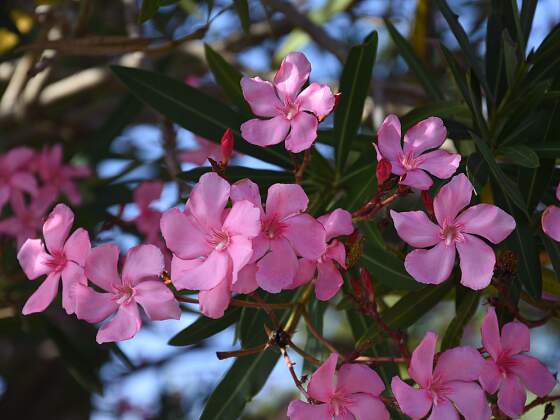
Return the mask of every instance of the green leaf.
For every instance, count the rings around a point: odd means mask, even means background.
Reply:
[[[518,145],[514,146],[509,146],[500,148],[498,152],[504,156],[507,160],[516,165],[528,168],[538,168],[540,163],[539,162],[539,158],[535,152],[530,148],[526,146],[522,145]]]
[[[214,98],[180,81],[155,72],[133,68],[117,66],[110,67],[114,73],[131,91],[139,99],[165,116],[188,130],[218,144],[227,127],[231,129],[235,137],[235,149],[242,153],[285,168],[292,168],[292,163],[289,157],[281,147],[275,146],[265,148],[252,145],[241,138],[239,127],[244,121],[244,117]]]
[[[169,340],[168,344],[174,346],[186,346],[199,343],[203,340],[216,334],[224,330],[236,322],[239,318],[241,314],[241,308],[237,307],[232,307],[225,312],[224,316],[218,319],[213,319],[201,316],[191,324]]]
[[[486,184],[488,180],[489,172],[488,166],[480,153],[476,152],[468,157],[466,168],[467,175],[469,179],[474,186],[476,191],[481,192],[483,188]]]
[[[425,105],[421,105],[414,108],[400,118],[401,124],[401,131],[406,132],[411,127],[418,122],[431,116],[436,116],[442,118],[448,118],[463,114],[468,112],[466,107],[461,103],[450,101],[445,101],[441,102],[436,102]]]
[[[504,30],[502,34],[502,41],[504,57],[505,70],[507,83],[510,88],[514,87],[516,79],[516,72],[519,64],[519,60],[516,49],[516,45],[511,39],[508,34],[507,30]]]
[[[141,9],[140,14],[140,22],[142,23],[152,18],[157,12],[160,6],[160,0],[143,0]]]
[[[537,4],[537,0],[523,0],[520,14],[520,18],[524,41],[526,46],[527,41],[528,41],[531,30]]]
[[[546,250],[550,258],[553,267],[556,274],[556,278],[560,281],[560,247],[557,242],[548,237],[545,233],[540,232],[540,236]]]
[[[378,39],[377,32],[374,31],[367,36],[362,44],[351,48],[341,76],[340,83],[341,98],[334,115],[334,129],[336,141],[335,149],[336,163],[336,171],[339,176],[343,174],[350,149],[352,140],[357,133],[360,125],[364,105],[367,95],[376,55]]]
[[[274,183],[293,183],[294,178],[292,173],[283,171],[268,170],[237,166],[228,166],[225,173],[227,179],[231,182],[235,182],[244,178],[248,178],[255,182],[264,190]],[[192,182],[197,182],[202,175],[208,172],[212,172],[212,167],[197,167],[179,174],[179,178]]]
[[[343,190],[341,206],[351,212],[356,210],[361,207],[364,203],[372,197],[377,188],[377,184],[376,171],[377,161],[374,148],[372,146],[368,151],[363,153],[359,160],[354,163],[340,180],[339,185]]]
[[[456,309],[456,314],[452,321],[449,324],[443,337],[441,346],[441,351],[454,347],[459,346],[461,342],[465,328],[475,313],[478,307],[480,299],[480,292],[467,289],[465,289],[459,304]]]
[[[309,317],[313,325],[319,334],[323,334],[324,315],[328,307],[328,302],[315,299],[311,299],[308,304],[308,311]],[[307,331],[307,334],[304,348],[305,352],[321,360],[326,351],[324,346],[316,339],[314,335]],[[303,367],[303,373],[311,373],[317,368],[306,360],[304,360]]]
[[[248,1],[246,0],[233,0],[233,4],[236,11],[239,17],[243,31],[247,34],[249,33],[250,23],[250,19]]]
[[[555,159],[560,157],[560,143],[552,143],[548,144],[542,144],[532,145],[531,148],[538,156],[545,158],[550,158]]]

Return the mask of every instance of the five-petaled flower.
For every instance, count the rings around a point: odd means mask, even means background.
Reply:
[[[280,143],[285,139],[285,146],[287,150],[297,153],[310,148],[317,136],[318,123],[324,119],[333,109],[335,102],[335,98],[328,86],[312,82],[307,88],[300,92],[309,77],[311,66],[305,55],[299,52],[292,52],[285,57],[272,83],[257,77],[252,78],[242,77],[241,84],[244,97],[249,104],[253,113],[257,116],[269,119],[251,119],[241,125],[241,133],[243,138],[253,144],[261,146],[268,146]]]
[[[316,403],[312,404],[297,400],[291,402],[288,408],[288,415],[291,420],[307,420],[311,419],[322,420],[332,419],[349,420],[353,419],[360,420],[370,419],[383,420],[389,420],[389,414],[379,396],[384,390],[384,385],[377,373],[365,365],[348,363],[341,366],[337,374],[335,373],[337,361],[337,355],[333,353],[312,375],[307,388],[307,393]]]
[[[542,215],[541,223],[543,232],[556,241],[560,241],[560,208],[553,205],[549,205],[545,210]],[[556,189],[556,198],[560,201],[560,182]]]
[[[460,253],[461,283],[467,287],[477,290],[487,287],[490,282],[495,264],[495,255],[493,249],[475,235],[482,236],[494,244],[501,242],[516,228],[515,219],[496,206],[488,204],[478,204],[463,210],[470,203],[473,190],[473,186],[463,173],[452,178],[450,182],[442,187],[434,199],[434,213],[438,224],[434,224],[423,211],[400,212],[390,211],[399,237],[412,246],[420,248],[434,247],[428,250],[422,249],[414,250],[407,255],[405,261],[406,270],[419,282],[431,284],[440,284],[450,276],[455,262],[456,252]]]

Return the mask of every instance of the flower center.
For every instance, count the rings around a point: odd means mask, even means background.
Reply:
[[[135,290],[129,285],[121,285],[123,286],[115,287],[117,293],[116,294],[116,303],[120,305],[125,303],[129,303],[133,298],[135,294]]]
[[[462,233],[463,229],[463,226],[459,224],[450,224],[444,223],[442,228],[440,234],[441,239],[445,241],[446,245],[450,245],[455,242],[461,242],[464,238]]]
[[[330,397],[328,404],[329,404],[329,411],[332,416],[340,416],[344,417],[347,411],[345,406],[349,403],[344,396],[339,394],[335,394]]]
[[[275,239],[282,236],[286,226],[274,217],[269,218],[271,219],[265,220],[262,224],[262,229],[266,237],[270,239]]]
[[[431,394],[432,400],[434,405],[436,405],[447,399],[447,395],[449,394],[450,390],[446,384],[447,383],[442,383],[439,377],[434,377],[429,385],[428,389]]]
[[[293,103],[289,100],[287,100],[286,103],[284,110],[283,109],[285,116],[288,120],[291,120],[296,116],[299,111],[299,107],[297,104]]]
[[[415,169],[416,167],[416,161],[414,155],[412,151],[409,152],[401,155],[400,158],[400,162],[405,169],[410,170]]]
[[[228,233],[224,231],[213,230],[208,240],[208,242],[214,249],[218,251],[222,251],[226,249],[229,245],[230,241],[230,237]]]
[[[52,252],[50,257],[46,264],[52,271],[57,272],[61,272],[66,266],[68,260],[67,259],[64,253],[59,251],[56,251]]]

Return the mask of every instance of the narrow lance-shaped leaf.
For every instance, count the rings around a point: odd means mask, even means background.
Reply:
[[[466,289],[459,303],[456,308],[456,315],[449,324],[443,337],[441,351],[445,350],[460,345],[460,344],[465,328],[477,310],[480,299],[480,292]]]
[[[174,346],[186,346],[200,343],[201,341],[214,335],[226,329],[239,319],[241,312],[241,308],[235,307],[227,310],[223,317],[217,319],[213,319],[201,316],[191,324],[171,338],[168,344]]]
[[[249,8],[248,4],[248,0],[234,0],[233,3],[235,9],[239,17],[243,31],[247,34],[249,33],[250,21]]]

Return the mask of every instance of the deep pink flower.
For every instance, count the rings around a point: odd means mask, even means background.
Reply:
[[[460,154],[453,154],[439,148],[445,140],[447,131],[441,119],[437,117],[431,117],[421,121],[408,130],[404,137],[404,149],[401,145],[401,126],[398,117],[392,114],[387,116],[378,130],[378,142],[376,146],[378,162],[386,158],[391,164],[392,173],[401,176],[400,183],[420,190],[429,189],[433,183],[432,178],[427,174],[429,173],[439,178],[444,179],[451,177],[458,167],[461,159]],[[429,149],[438,149],[426,153]]]
[[[325,420],[333,418],[337,420],[364,420],[368,419],[383,420],[389,420],[389,414],[385,406],[379,397],[385,388],[382,381],[375,371],[362,364],[343,364],[336,375],[337,354],[331,354],[329,358],[315,371],[311,377],[307,390],[308,396],[320,403],[312,404],[297,400],[291,402],[288,408],[288,415],[291,420]]]
[[[308,149],[316,139],[318,123],[332,111],[336,99],[328,86],[316,83],[312,83],[300,93],[301,89],[308,79],[311,71],[311,66],[305,55],[299,52],[292,52],[285,57],[272,83],[263,80],[258,77],[251,78],[243,76],[241,83],[244,97],[256,116],[269,119],[251,119],[241,125],[241,133],[243,138],[253,144],[260,146],[268,146],[280,143],[285,139],[285,146],[287,150],[296,153]]]
[[[560,208],[553,205],[549,205],[545,210],[542,215],[541,223],[543,232],[556,241],[560,241]],[[560,182],[556,189],[556,198],[560,201]]]
[[[16,192],[26,192],[32,195],[37,194],[37,182],[35,178],[28,169],[28,165],[34,156],[34,151],[26,147],[18,147],[10,150],[6,153],[0,156],[0,212],[8,200]]]
[[[484,319],[481,330],[483,346],[490,356],[485,363],[480,375],[480,382],[482,386],[488,393],[493,394],[498,390],[498,408],[511,418],[518,418],[523,414],[526,398],[526,388],[537,396],[542,397],[550,393],[556,384],[555,378],[541,362],[533,357],[519,353],[530,351],[530,333],[527,326],[517,321],[511,322],[504,325],[500,334],[498,322],[494,308],[490,307]]]
[[[207,173],[200,178],[199,182],[192,190],[184,212],[176,208],[166,211],[161,218],[161,231],[168,247],[174,255],[172,263],[171,276],[174,285],[179,289],[200,290],[199,300],[202,312],[209,317],[220,318],[229,304],[232,288],[238,281],[238,273],[249,261],[253,254],[252,240],[260,233],[260,210],[247,200],[235,202],[230,210],[226,208],[230,195],[230,184],[215,173]]]
[[[134,202],[138,208],[140,214],[133,220],[137,227],[139,232],[146,236],[146,243],[155,244],[158,242],[160,235],[160,221],[162,213],[158,210],[150,207],[150,204],[160,198],[163,188],[163,183],[158,181],[146,181],[148,182],[143,182],[134,190],[133,195]]]
[[[490,282],[495,264],[495,254],[491,247],[475,235],[482,236],[494,244],[501,242],[516,228],[515,220],[508,214],[496,206],[488,204],[480,204],[464,209],[469,205],[474,187],[463,173],[452,178],[450,182],[440,189],[434,200],[434,211],[437,225],[432,222],[423,211],[400,212],[390,211],[399,237],[412,246],[420,248],[434,247],[428,250],[422,249],[414,250],[406,256],[405,265],[407,271],[420,283],[439,284],[449,277],[454,266],[456,251],[460,254],[461,284],[475,290],[487,287]]]
[[[308,214],[304,213],[308,204],[308,197],[301,186],[294,184],[274,184],[268,189],[266,208],[262,208],[258,185],[247,179],[235,183],[232,187],[231,197],[234,202],[248,200],[260,209],[262,227],[261,234],[253,240],[254,255],[250,262],[256,262],[256,283],[265,290],[274,293],[290,287],[293,283],[298,269],[298,256],[311,260],[318,260],[326,251],[326,232],[322,225],[314,218]]]
[[[88,278],[106,293],[98,292],[89,287],[83,286],[76,288],[76,314],[79,318],[91,323],[99,323],[114,314],[112,318],[99,329],[97,336],[97,343],[126,340],[134,337],[142,325],[138,305],[142,306],[150,320],[179,319],[181,310],[172,292],[159,278],[164,268],[163,256],[159,249],[152,245],[142,245],[131,248],[128,252],[120,276],[118,272],[119,248],[113,244],[104,244],[93,249],[86,261],[85,272]]]
[[[414,420],[424,418],[431,409],[429,420],[459,420],[458,410],[466,420],[481,420],[490,419],[491,413],[484,392],[476,382],[482,369],[484,360],[476,349],[469,347],[457,347],[441,353],[434,370],[433,365],[438,335],[429,331],[413,353],[408,371],[410,376],[421,388],[412,387],[396,376],[392,378],[392,391],[402,411]]]
[[[68,237],[74,220],[74,215],[71,209],[63,204],[58,204],[48,217],[43,226],[43,236],[47,251],[40,239],[27,239],[20,249],[17,256],[19,262],[27,277],[32,281],[47,273],[47,278],[27,301],[22,311],[23,315],[44,311],[56,297],[61,277],[63,286],[62,305],[68,314],[75,313],[75,289],[78,284],[87,284],[83,266],[91,248],[88,232],[81,228],[75,230],[73,234]]]
[[[345,235],[350,235],[354,230],[352,223],[352,216],[348,211],[341,209],[337,209],[332,212],[318,218],[318,221],[324,226],[326,233],[326,240],[330,241],[324,254],[316,260],[311,260],[303,258],[299,262],[299,269],[295,278],[295,282],[292,287],[300,286],[313,278],[317,271],[317,277],[315,281],[315,294],[317,299],[325,301],[331,299],[339,290],[343,283],[343,279],[341,274],[335,263],[338,263],[342,268],[346,269],[346,251],[343,243],[333,238]]]

